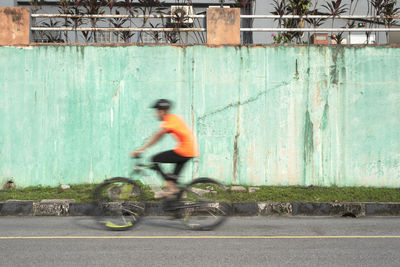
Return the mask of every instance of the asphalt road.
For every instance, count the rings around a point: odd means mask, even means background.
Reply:
[[[400,217],[331,218],[333,217],[233,217],[225,224],[214,231],[198,232],[184,230],[178,221],[170,221],[155,217],[147,218],[133,230],[122,232],[113,232],[96,229],[89,217],[0,217],[0,266],[159,266],[335,266],[400,266]]]

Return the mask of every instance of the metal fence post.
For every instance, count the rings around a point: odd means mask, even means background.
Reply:
[[[240,8],[207,8],[207,45],[240,45]]]
[[[30,43],[30,9],[26,8],[16,7],[0,7],[0,45],[26,45]]]

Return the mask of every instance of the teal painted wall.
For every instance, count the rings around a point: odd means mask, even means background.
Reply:
[[[202,156],[186,169],[185,177],[208,176],[217,178],[226,183],[261,185],[377,186],[400,187],[400,49],[385,47],[255,47],[249,48],[192,46],[184,48],[167,46],[145,47],[42,46],[21,48],[0,46],[0,182],[12,177],[18,186],[98,182],[107,177],[128,174],[132,165],[127,153],[138,146],[159,126],[149,105],[157,98],[170,98],[176,103],[173,112],[182,115],[196,131]],[[147,157],[160,150],[173,147],[174,141],[170,136],[146,153]],[[149,182],[159,181],[153,174]]]

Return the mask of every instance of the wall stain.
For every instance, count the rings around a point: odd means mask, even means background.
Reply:
[[[338,84],[339,76],[339,72],[337,68],[337,64],[339,53],[343,59],[343,54],[344,52],[343,47],[339,46],[338,45],[334,52],[332,56],[332,60],[334,64],[330,66],[330,68],[331,82],[334,84]]]
[[[114,98],[115,101],[117,99],[119,91],[120,86],[120,82],[119,82],[115,92],[114,95],[113,99]],[[113,88],[115,85],[115,81],[113,81]]]
[[[234,143],[233,160],[233,183],[237,183],[238,171],[238,153],[239,155],[238,146],[238,139],[239,135],[240,134],[236,133]]]
[[[11,16],[13,22],[18,24],[20,25],[24,24],[22,23],[23,15],[22,11],[14,8],[6,8],[5,7],[4,12],[7,16]]]
[[[238,168],[239,154],[238,141],[240,134],[240,106],[239,104],[237,112],[236,125],[236,132],[234,140],[233,162],[233,183],[237,183],[238,181]]]
[[[298,79],[299,79],[298,64],[298,62],[296,58],[295,65],[295,78]]]
[[[213,12],[211,13],[210,18],[211,21],[215,21],[215,24],[223,23],[224,24],[235,24],[236,22],[236,13],[234,9],[230,10],[223,10],[223,12],[217,12],[219,13]]]
[[[327,182],[325,181],[326,175],[326,166],[328,165],[329,157],[328,159],[326,154],[325,156],[325,150],[326,150],[325,146],[329,148],[329,142],[323,140],[327,140],[327,136],[329,139],[329,132],[327,132],[327,130],[329,122],[329,105],[327,101],[326,102],[324,106],[323,114],[321,120],[321,133],[322,141],[320,145],[321,155],[321,169],[320,184],[324,184]]]
[[[85,55],[84,51],[85,47],[83,46],[77,46],[79,45],[75,46],[77,52],[81,52],[80,53],[82,57],[83,59],[84,57],[84,53]]]
[[[328,102],[326,102],[324,108],[323,115],[321,121],[321,128],[323,131],[326,130],[328,124],[328,120],[329,106]]]
[[[311,120],[309,111],[307,110],[306,114],[304,130],[304,179],[308,179],[307,178],[310,173],[312,176],[312,171],[309,171],[308,168],[312,168],[312,164],[314,148],[313,139],[313,124]]]

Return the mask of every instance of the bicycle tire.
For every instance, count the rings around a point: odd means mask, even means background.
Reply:
[[[229,190],[220,183],[210,178],[204,177],[195,179],[182,190],[178,197],[178,200],[183,203],[182,208],[180,208],[180,217],[182,218],[183,222],[189,229],[196,230],[212,230],[219,226],[224,222],[225,222],[231,211],[231,205],[226,202],[216,202],[216,199],[220,197],[222,193],[229,194]]]
[[[139,182],[123,177],[115,177],[106,180],[95,189],[92,196],[94,201],[95,215],[94,217],[95,221],[108,230],[119,231],[128,230],[137,224],[144,212],[144,204],[140,200],[142,192]]]

